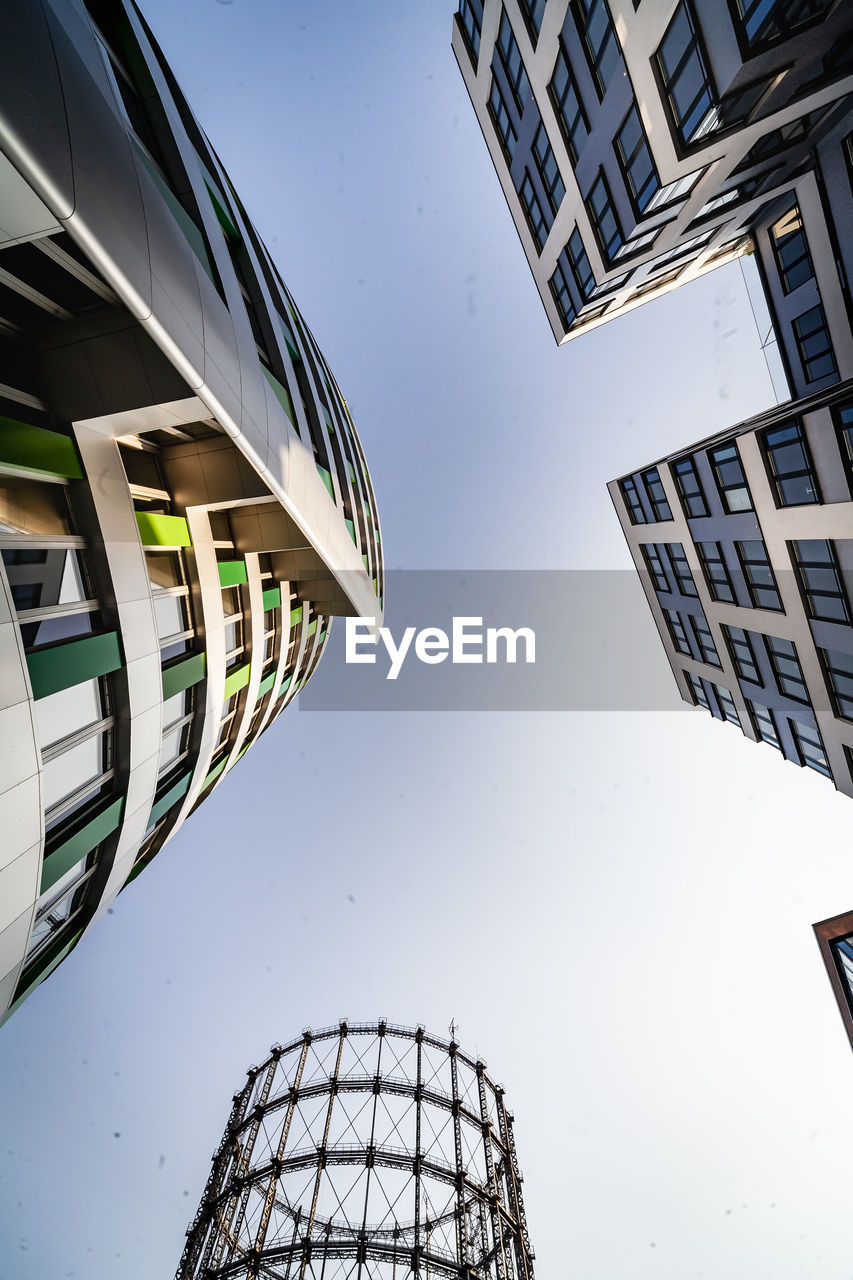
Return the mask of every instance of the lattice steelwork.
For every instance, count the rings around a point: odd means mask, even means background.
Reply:
[[[304,1034],[284,1047],[274,1046],[263,1065],[249,1069],[247,1083],[237,1096],[178,1270],[178,1280],[211,1280],[215,1277],[269,1277],[278,1280],[405,1280],[409,1277],[452,1277],[456,1280],[532,1280],[533,1269],[514,1142],[512,1116],[483,1062],[470,1058],[457,1046],[417,1028],[343,1021],[339,1026]]]

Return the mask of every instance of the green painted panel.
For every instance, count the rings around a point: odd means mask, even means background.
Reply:
[[[370,507],[368,503],[364,501],[364,510],[369,520],[372,520],[372,512]]]
[[[164,701],[204,679],[206,671],[206,653],[200,653],[184,657],[162,669],[162,684]]]
[[[228,761],[228,757],[226,755],[208,774],[205,778],[201,790],[203,791],[222,773]]]
[[[37,650],[27,655],[27,661],[34,699],[39,699],[64,689],[118,669],[123,665],[117,631],[90,636],[46,649]]]
[[[279,587],[268,589],[263,592],[263,609],[266,611],[281,606],[281,591]]]
[[[230,671],[225,680],[224,700],[228,700],[231,696],[239,691],[249,683],[251,663],[247,662]]]
[[[308,628],[307,634],[309,638],[314,635],[317,629],[317,621],[315,618],[310,624]]]
[[[225,206],[223,197],[206,178],[205,183],[218,220],[226,235],[230,240],[241,241],[241,236],[228,211]]]
[[[247,583],[247,572],[245,560],[232,560],[230,561],[219,561],[218,566],[220,585],[224,588]]]
[[[281,686],[277,695],[277,699],[280,699],[288,690],[292,682],[292,676],[289,676],[283,681]]]
[[[77,456],[73,440],[67,436],[0,415],[0,462],[23,469],[69,479],[83,479],[83,472]]]
[[[135,515],[143,546],[160,546],[183,547],[192,545],[187,521],[182,517],[139,511]]]
[[[285,412],[292,425],[296,426],[296,420],[290,395],[287,389],[272,373],[265,365],[261,365],[262,371]]]
[[[40,893],[44,893],[48,889],[66,872],[95,848],[100,842],[117,829],[120,823],[124,804],[124,797],[119,797],[98,815],[45,857],[42,869]]]
[[[17,990],[15,1000],[8,1010],[0,1023],[1,1027],[31,993],[40,985],[68,954],[78,942],[83,932],[81,928],[68,941],[63,943],[57,948],[55,944],[48,950],[40,960],[36,974],[28,973],[26,977],[22,977]],[[21,986],[26,981],[26,987]]]
[[[274,685],[277,672],[273,671],[261,681],[258,692],[257,700],[260,700]]]
[[[157,823],[188,791],[193,773],[188,772],[168,789],[162,796],[155,800],[148,823],[148,830],[154,827]]]
[[[335,500],[335,493],[332,478],[330,472],[320,464],[316,463],[317,470],[333,501]]]
[[[324,630],[318,637],[317,643],[320,644],[324,642],[327,638],[328,632]]]
[[[284,337],[286,346],[293,361],[301,361],[301,356],[292,333],[285,320],[276,312]]]
[[[367,554],[363,554],[362,557],[365,569],[369,571],[369,562]]]
[[[351,462],[347,459],[346,464],[348,473],[351,483],[355,485],[356,479],[356,475],[355,470]]]
[[[345,519],[345,523],[349,533],[354,543],[357,545],[357,540],[354,522],[349,519]]]
[[[290,612],[290,625],[294,626],[300,623],[303,617],[303,606],[299,606]]]

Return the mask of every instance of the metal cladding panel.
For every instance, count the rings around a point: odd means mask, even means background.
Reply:
[[[35,650],[26,656],[34,698],[39,699],[82,682],[118,669],[122,664],[120,642],[116,631],[84,638],[41,650]]]
[[[5,150],[16,159],[27,153],[30,180],[57,217],[68,218],[75,208],[74,181],[64,98],[49,28],[42,6],[35,2],[3,6],[4,39],[0,44],[0,82],[4,86],[0,110],[0,139]]]
[[[43,893],[80,860],[92,851],[96,846],[119,826],[124,804],[124,797],[119,797],[60,846],[45,857],[42,867],[40,892]]]

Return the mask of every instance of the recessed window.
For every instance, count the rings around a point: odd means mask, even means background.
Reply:
[[[657,52],[656,60],[672,117],[682,142],[686,144],[700,139],[718,126],[717,102],[693,17],[687,4],[682,0]]]
[[[663,612],[667,622],[668,628],[677,651],[691,658],[692,653],[682,619],[677,611],[665,608]]]
[[[751,55],[761,47],[766,47],[789,37],[796,32],[823,19],[833,6],[835,0],[736,0],[740,16],[742,33]]]
[[[538,38],[546,6],[546,0],[519,0],[520,7],[534,44]]]
[[[657,468],[651,468],[642,475],[643,480],[652,510],[656,521],[672,520],[672,513],[666,498],[659,472]]]
[[[807,686],[797,654],[795,644],[787,639],[765,635],[764,640],[779,690],[782,694],[804,703],[810,704]]]
[[[763,435],[764,448],[775,490],[778,505],[783,506],[812,504],[820,501],[817,483],[808,446],[801,423],[796,422],[765,431]]]
[[[476,67],[479,54],[481,37],[481,26],[479,17],[471,0],[460,0],[458,14],[460,23],[465,34],[470,54],[473,62]]]
[[[839,406],[835,411],[835,419],[838,432],[841,455],[848,477],[848,484],[853,495],[853,402]]]
[[[566,246],[566,250],[575,278],[581,296],[585,301],[589,299],[595,287],[594,275],[579,230],[575,227]]]
[[[162,721],[164,728],[169,728],[189,714],[192,708],[192,688],[177,693],[163,702],[162,713]]]
[[[568,284],[562,265],[558,262],[554,272],[549,281],[549,285],[563,325],[566,331],[569,330],[577,317],[577,313],[569,291]]]
[[[589,131],[588,122],[566,54],[561,45],[557,58],[549,87],[551,98],[560,122],[573,163],[577,163],[579,154],[588,137]]]
[[[738,173],[751,167],[762,160],[786,150],[794,143],[807,136],[828,111],[830,107],[823,107],[786,124],[766,134],[755,143],[733,172]]]
[[[504,152],[508,162],[512,162],[517,142],[517,135],[511,121],[508,109],[497,81],[493,77],[489,100],[490,114],[503,146]]]
[[[161,640],[177,635],[187,630],[186,604],[184,595],[158,593],[153,598],[155,621],[158,634]]]
[[[736,626],[723,626],[723,631],[739,678],[753,684],[762,685],[762,681],[750,637],[748,632]]]
[[[730,514],[753,510],[752,500],[736,444],[732,444],[709,451],[708,456],[712,466],[724,508]]]
[[[618,221],[604,174],[600,173],[591,189],[585,203],[603,255],[608,262],[612,262],[625,242]]]
[[[641,550],[648,571],[651,576],[656,592],[669,592],[670,589],[660,556],[658,548],[655,544],[643,544]]]
[[[849,603],[832,541],[811,539],[796,541],[791,544],[800,581],[807,603],[809,613],[812,618],[832,622],[849,623],[851,619]]]
[[[692,692],[695,704],[703,707],[710,712],[711,708],[706,694],[702,680],[692,672],[686,672],[687,680]]]
[[[565,187],[552,149],[543,124],[540,125],[534,138],[533,150],[542,183],[546,191],[552,211],[556,215],[565,193]]]
[[[0,533],[22,533],[46,537],[59,537],[77,533],[70,503],[70,496],[65,485],[48,483],[22,476],[0,475]]]
[[[799,208],[795,206],[789,210],[770,228],[770,236],[785,294],[789,293],[804,283],[814,278],[813,266]]]
[[[42,803],[45,810],[49,810],[93,782],[105,771],[105,747],[107,734],[96,733],[73,747],[54,756],[44,763],[42,778]]]
[[[818,304],[793,320],[793,329],[805,379],[810,383],[834,374],[838,372],[824,311],[821,304]]]
[[[781,746],[774,717],[771,709],[757,702],[747,700],[747,705],[755,731],[760,740],[781,751]]]
[[[593,80],[599,97],[603,98],[609,83],[621,62],[621,52],[606,0],[574,0],[572,10]]]
[[[711,594],[714,600],[730,603],[735,603],[735,595],[729,573],[723,555],[721,544],[713,541],[704,541],[696,544],[703,570]]]
[[[715,692],[722,715],[724,719],[740,727],[741,723],[731,691],[714,683],[712,686]]]
[[[692,574],[681,543],[666,544],[666,551],[681,594],[690,597],[697,597],[698,593]]]
[[[547,239],[549,229],[540,203],[535,191],[529,174],[525,172],[524,178],[519,192],[530,229],[540,254]]]
[[[1,553],[16,610],[41,608],[46,609],[61,605],[74,605],[94,598],[84,552],[72,548],[32,549],[4,548]],[[44,638],[39,638],[35,643],[45,643]]]
[[[641,214],[647,209],[651,200],[660,187],[660,182],[636,104],[632,105],[616,136],[615,142],[617,155],[626,185],[636,211]]]
[[[40,748],[45,750],[64,739],[98,723],[104,716],[106,712],[102,679],[96,678],[69,687],[35,701],[34,706]]]
[[[522,114],[527,101],[532,96],[529,81],[506,11],[501,18],[497,45],[505,72],[516,101],[519,113]]]
[[[630,515],[631,523],[635,525],[648,523],[646,518],[634,479],[630,477],[620,482],[622,494]]]
[[[836,714],[845,719],[853,721],[853,655],[833,650],[821,649],[820,653],[826,675],[833,697]]]
[[[710,513],[708,508],[693,458],[689,457],[680,459],[673,464],[672,469],[686,515],[690,518],[705,517]]]
[[[698,647],[703,662],[718,667],[722,665],[719,658],[707,620],[702,616],[691,614],[689,619]]]
[[[819,731],[815,726],[791,719],[789,723],[801,764],[814,770],[826,777],[831,778],[832,774],[827,759]]]
[[[752,607],[780,611],[784,611],[772,567],[762,539],[735,542],[735,547],[739,560]]]

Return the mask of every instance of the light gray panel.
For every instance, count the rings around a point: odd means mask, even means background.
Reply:
[[[36,844],[41,839],[42,819],[39,778],[37,774],[0,793],[0,831],[2,835],[0,842],[0,868],[11,861],[22,851]]]
[[[18,968],[16,965],[13,970],[0,980],[0,1018],[5,1013],[11,1003],[17,985],[18,975]]]
[[[0,710],[0,793],[4,792],[37,773],[39,768],[39,760],[29,702],[25,702]]]
[[[133,769],[129,777],[126,799],[126,812],[133,813],[144,803],[153,801],[156,786],[158,770],[158,751]]]
[[[159,753],[162,731],[161,723],[162,715],[160,706],[153,706],[148,710],[135,716],[132,723],[130,766],[134,768]]]
[[[155,654],[159,656],[159,647],[153,619],[151,600],[149,596],[145,599],[126,602],[119,605],[119,616],[123,647],[126,661],[131,662],[137,659]]]
[[[162,669],[158,652],[149,656],[137,659],[127,665],[126,669],[131,707],[134,715],[138,715],[152,707],[160,708],[162,697]]]
[[[0,923],[10,920],[14,921],[19,915],[32,908],[38,897],[42,862],[39,842],[0,870],[0,903],[2,903],[2,915]]]
[[[23,959],[29,938],[31,923],[34,912],[34,907],[29,907],[24,911],[10,924],[0,932],[0,973],[6,974],[17,967]]]
[[[7,707],[28,700],[29,696],[28,682],[25,670],[25,660],[20,649],[17,623],[9,621],[0,624],[0,707]]]
[[[28,241],[61,231],[61,225],[7,158],[0,152],[0,190],[2,194],[2,204],[0,208],[0,245]]]

